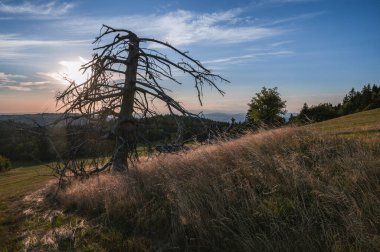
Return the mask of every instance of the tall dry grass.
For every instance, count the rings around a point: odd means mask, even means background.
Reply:
[[[59,201],[68,209],[76,209],[82,213],[101,217],[103,224],[116,230],[126,237],[143,237],[145,247],[153,250],[206,251],[318,250],[377,250],[380,246],[380,146],[364,144],[357,141],[330,136],[326,137],[309,131],[288,128],[247,135],[239,139],[202,147],[182,154],[162,155],[153,160],[139,163],[128,175],[122,176],[104,175],[81,182],[76,182],[59,194]]]

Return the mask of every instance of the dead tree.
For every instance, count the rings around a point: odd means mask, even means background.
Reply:
[[[123,29],[116,29],[103,25],[99,35],[94,41],[97,45],[91,61],[81,67],[82,71],[89,74],[88,80],[80,84],[72,82],[66,90],[58,94],[56,98],[67,118],[74,118],[83,117],[90,121],[107,120],[115,120],[112,130],[112,134],[115,138],[115,147],[110,164],[114,172],[128,171],[128,161],[137,157],[136,147],[137,137],[138,119],[156,114],[153,103],[156,99],[166,104],[169,114],[180,114],[190,116],[198,116],[186,110],[181,104],[167,93],[171,90],[166,89],[162,82],[171,82],[177,84],[181,84],[175,73],[179,71],[191,77],[194,82],[200,104],[202,105],[202,89],[205,84],[215,88],[221,95],[225,94],[215,83],[220,82],[229,82],[221,76],[212,73],[199,62],[191,57],[185,52],[179,50],[166,42],[150,38],[141,38],[131,31]],[[163,51],[167,51],[171,55],[177,55],[175,61],[172,56],[168,57]]]

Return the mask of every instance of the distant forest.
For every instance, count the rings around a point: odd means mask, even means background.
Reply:
[[[334,106],[330,103],[322,103],[318,105],[313,106],[309,106],[305,102],[300,112],[297,116],[291,116],[289,120],[290,123],[299,123],[318,122],[335,118],[345,115],[372,109],[379,108],[380,106],[380,86],[374,84],[372,85],[368,84],[363,87],[361,91],[356,91],[353,87],[348,94],[345,95],[342,102]]]
[[[14,161],[48,161],[57,159],[57,151],[61,155],[75,155],[81,157],[88,157],[94,155],[106,155],[113,151],[113,136],[107,134],[96,126],[91,124],[66,125],[52,126],[41,126],[37,124],[11,121],[0,121],[0,155],[4,156]],[[178,141],[182,143],[193,141],[202,141],[222,133],[229,127],[229,123],[223,122],[217,122],[207,119],[200,118],[164,115],[158,115],[156,116],[144,119],[139,130],[139,145],[153,147],[158,144],[170,144]],[[178,130],[177,121],[181,122],[181,126]],[[104,135],[100,140],[98,135]],[[73,149],[72,146],[79,146]]]
[[[113,137],[95,125],[89,124],[49,126],[43,126],[22,120],[15,121],[0,121],[0,155],[15,161],[49,161],[57,159],[57,152],[61,155],[75,155],[81,157],[90,157],[94,155],[109,155],[113,148]],[[203,141],[223,135],[228,131],[228,137],[236,137],[248,130],[256,130],[248,122],[237,123],[231,128],[229,123],[189,117],[162,115],[158,115],[145,119],[138,130],[139,134],[139,145],[154,149],[155,145],[177,143],[183,143],[195,141]],[[323,103],[313,106],[308,106],[306,102],[297,116],[291,116],[288,123],[302,124],[322,121],[353,113],[380,107],[380,86],[367,84],[359,91],[352,90],[344,98],[342,102],[334,106],[330,103]],[[182,122],[178,129],[178,121]],[[98,135],[104,135],[100,140]],[[53,117],[57,115],[47,115]]]

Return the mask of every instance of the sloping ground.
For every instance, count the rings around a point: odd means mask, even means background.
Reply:
[[[150,161],[142,162],[127,175],[104,175],[81,182],[75,182],[59,194],[58,203],[72,215],[79,213],[87,219],[84,225],[77,226],[69,235],[59,236],[59,230],[47,236],[48,232],[37,234],[27,243],[29,249],[37,249],[105,251],[221,251],[327,251],[331,250],[348,251],[372,251],[380,248],[380,145],[374,142],[370,144],[361,141],[329,135],[318,134],[313,131],[296,129],[279,129],[245,136],[239,139],[199,148],[182,154],[164,155]]]
[[[348,115],[318,123],[316,123],[306,126],[309,128],[317,130],[323,133],[343,135],[349,137],[359,137],[367,140],[380,141],[380,107],[379,109],[375,109],[357,113]]]
[[[17,251],[20,247],[22,229],[22,225],[25,219],[23,212],[27,206],[22,201],[25,195],[29,194],[46,185],[47,182],[53,178],[50,174],[49,169],[43,166],[37,165],[30,165],[22,164],[8,172],[4,173],[0,173],[0,251]]]
[[[379,128],[380,108],[306,126],[323,133],[317,134],[306,130],[284,129],[249,135],[240,139],[211,146],[207,146],[179,155],[167,155],[141,164],[127,176],[101,176],[82,183],[75,183],[60,195],[59,205],[41,201],[41,191],[19,200],[46,184],[52,177],[38,175],[48,171],[41,166],[21,167],[0,176],[0,251],[17,251],[22,249],[64,251],[76,250],[83,251],[145,251],[161,249],[180,251],[187,249],[201,251],[302,250],[376,250],[380,245],[380,195],[380,163]]]

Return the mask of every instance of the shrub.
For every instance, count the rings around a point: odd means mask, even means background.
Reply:
[[[4,172],[10,170],[11,168],[11,164],[9,159],[0,155],[0,172]]]

